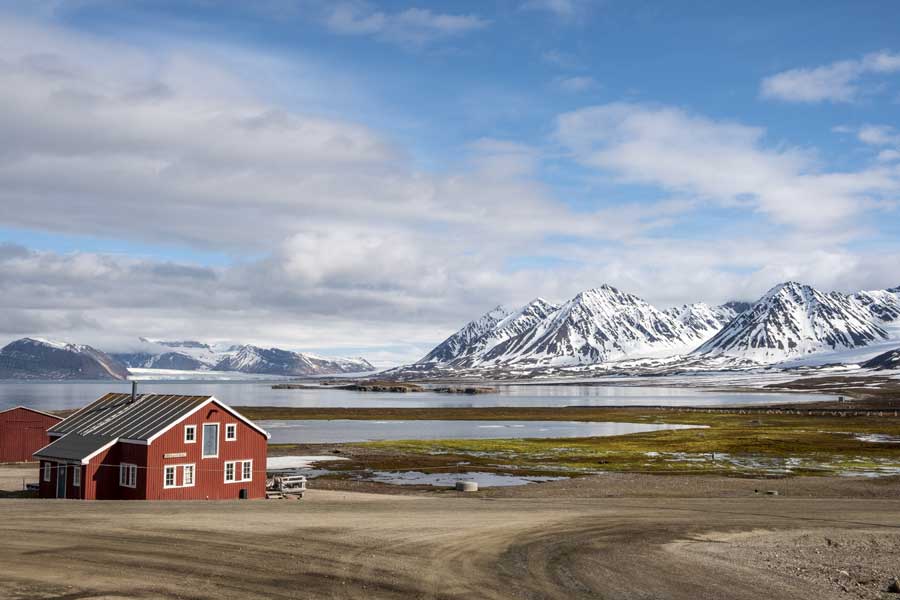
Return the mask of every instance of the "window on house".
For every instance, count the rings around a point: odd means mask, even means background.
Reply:
[[[184,443],[196,443],[196,425],[186,425],[184,429]]]
[[[176,465],[169,465],[164,467],[164,488],[169,488],[176,487]]]
[[[237,424],[226,424],[225,429],[225,441],[235,441],[237,438]]]
[[[225,482],[235,482],[235,462],[225,462]]]
[[[74,487],[80,487],[81,471],[80,465],[73,465],[72,469],[73,473],[72,483]]]
[[[182,482],[182,487],[190,487],[194,486],[194,478],[195,464],[187,464],[183,465]]]
[[[215,423],[210,424],[208,423],[203,425],[203,439],[202,458],[214,458],[218,456],[218,446],[219,424]]]
[[[242,461],[242,476],[241,481],[252,481],[252,461]]]
[[[48,483],[51,479],[51,464],[48,462],[44,462],[43,467],[43,481]]]
[[[126,463],[120,463],[119,480],[119,485],[125,487],[136,488],[136,483],[137,465]]]

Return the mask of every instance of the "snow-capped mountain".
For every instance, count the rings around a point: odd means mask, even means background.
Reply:
[[[627,359],[673,357],[684,356],[687,361],[713,359],[718,369],[730,364],[779,363],[813,355],[819,357],[851,349],[890,344],[900,331],[900,288],[861,292],[854,294],[824,293],[793,281],[775,287],[755,303],[734,301],[716,307],[697,302],[661,311],[638,297],[607,285],[584,292],[558,307],[540,298],[512,313],[499,306],[456,332],[410,368],[418,372],[431,369],[506,369],[583,366]],[[843,359],[835,354],[836,363]]]
[[[505,310],[498,307],[477,320],[468,324],[444,342],[444,351],[448,351],[452,343],[456,355],[449,360],[439,361],[445,364],[451,364],[455,367],[470,367],[481,363],[485,355],[505,341],[523,334],[531,330],[559,308],[541,298],[536,298],[517,311],[508,314],[490,327],[485,327]],[[418,364],[427,364],[434,361],[434,350]],[[471,337],[481,330],[481,336]],[[466,339],[470,340],[466,345],[461,344]]]
[[[880,290],[862,291],[851,296],[851,299],[861,305],[873,316],[883,322],[888,323],[894,322],[900,320],[900,287],[886,290]]]
[[[495,308],[467,324],[438,345],[424,357],[415,364],[441,364],[448,363],[465,354],[467,350],[481,338],[495,329],[499,323],[512,314],[504,306],[496,306]]]
[[[275,348],[263,348],[251,345],[243,345],[231,349],[213,368],[217,371],[235,371],[245,373],[296,376],[320,375],[373,371],[376,369],[365,359],[337,359],[327,358]]]
[[[124,365],[112,357],[90,346],[59,342],[36,338],[23,338],[10,343],[0,350],[0,379],[127,379],[128,371]]]
[[[672,308],[664,312],[681,322],[684,326],[696,333],[699,339],[706,340],[713,336],[739,314],[746,311],[749,306],[744,303],[731,302],[725,305],[714,307],[704,303],[695,303]]]
[[[114,356],[130,368],[179,370],[186,371],[233,371],[252,374],[287,375],[294,376],[323,375],[371,371],[376,369],[363,358],[329,358],[276,348],[263,348],[251,345],[212,346],[198,341],[169,341],[140,338],[140,347],[137,352],[115,354]]]
[[[695,354],[735,356],[765,363],[771,363],[821,352],[831,352],[864,346],[887,339],[888,335],[877,316],[878,310],[872,305],[867,306],[853,297],[834,292],[827,294],[793,281],[775,286],[748,311],[738,316],[711,339],[697,349]]]
[[[145,338],[139,338],[142,347],[138,351],[127,353],[115,353],[111,355],[131,368],[187,370],[201,370],[210,369],[221,360],[222,356],[207,344],[191,340],[183,341],[152,340]]]
[[[676,354],[689,351],[704,338],[673,316],[654,307],[639,297],[621,291],[609,285],[603,286],[580,293],[535,327],[497,346],[485,355],[484,363],[518,363],[560,366],[597,363],[627,356],[644,356],[664,354]]]

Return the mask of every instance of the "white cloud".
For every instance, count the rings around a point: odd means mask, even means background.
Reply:
[[[788,147],[767,148],[764,143],[765,130],[731,122],[715,121],[675,108],[616,103],[583,109],[562,115],[558,121],[557,136],[582,163],[616,175],[623,181],[658,185],[666,189],[737,206],[749,206],[767,215],[777,222],[806,230],[844,228],[857,217],[876,206],[883,194],[896,194],[900,189],[897,172],[876,167],[857,172],[827,172],[818,169],[811,153]]]
[[[900,54],[882,51],[868,54],[858,60],[845,60],[818,67],[792,69],[764,78],[761,85],[762,97],[792,102],[853,102],[864,92],[861,81],[866,75],[895,73],[900,71]]]
[[[844,277],[848,286],[897,285],[882,280],[896,271],[897,257],[889,252],[864,257],[842,248],[858,225],[852,219],[869,206],[868,190],[895,190],[897,173],[885,167],[854,173],[820,172],[808,151],[765,147],[762,129],[701,118],[676,109],[614,104],[561,116],[558,135],[579,161],[605,174],[673,189],[675,199],[626,202],[602,195],[580,204],[561,201],[540,183],[536,174],[562,160],[557,151],[508,139],[482,138],[461,149],[458,163],[433,174],[413,167],[404,149],[377,130],[323,109],[345,99],[346,83],[296,56],[301,73],[275,59],[230,48],[159,44],[150,50],[42,26],[0,19],[0,140],[0,226],[130,242],[221,253],[235,260],[222,266],[86,252],[69,254],[0,245],[0,336],[42,335],[92,343],[143,336],[245,341],[299,349],[354,353],[366,348],[386,360],[413,360],[462,323],[498,303],[524,302],[538,294],[562,301],[585,288],[609,282],[661,303],[748,298],[788,275],[826,286]],[[819,236],[772,235],[766,230],[698,241],[668,238],[666,228],[690,217],[708,199],[761,212],[798,230],[844,223],[850,231],[828,237],[835,247],[822,251]],[[290,90],[290,103],[273,100],[271,81]]]
[[[563,90],[570,93],[581,93],[596,88],[598,84],[591,76],[573,76],[558,79],[556,83]]]
[[[522,5],[523,10],[533,10],[550,12],[560,18],[569,20],[581,16],[594,2],[591,0],[526,0]]]
[[[327,9],[325,17],[326,26],[334,33],[349,35],[370,35],[390,41],[418,45],[422,45],[434,40],[463,34],[482,29],[488,26],[488,21],[476,15],[458,15],[435,13],[428,9],[411,8],[395,13],[379,11],[367,3],[361,2],[336,2]]]
[[[865,125],[860,127],[857,133],[858,139],[866,144],[875,145],[900,145],[900,135],[894,127],[887,125]]]

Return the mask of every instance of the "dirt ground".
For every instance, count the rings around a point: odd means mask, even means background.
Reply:
[[[815,478],[792,480],[818,482],[777,497],[753,494],[752,481],[719,479],[710,477],[706,489],[694,479],[694,497],[627,497],[655,485],[685,494],[684,484],[664,484],[671,476],[615,476],[497,490],[469,498],[455,494],[392,495],[313,489],[303,501],[187,502],[89,502],[24,499],[0,499],[0,598],[525,598],[602,598],[617,599],[900,598],[885,591],[891,577],[900,575],[900,484]]]

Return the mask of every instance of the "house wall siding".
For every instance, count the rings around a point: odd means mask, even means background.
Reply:
[[[50,439],[47,433],[48,429],[63,419],[33,411],[20,407],[11,410],[0,412],[0,463],[9,462],[26,462],[33,461],[33,453],[50,443]]]
[[[149,448],[146,499],[175,500],[200,499],[237,499],[242,488],[247,490],[250,499],[265,498],[265,475],[268,438],[213,402],[187,418],[153,441]],[[164,488],[164,466],[195,464],[195,485],[191,487]],[[248,482],[225,483],[225,461],[253,460],[252,480]],[[202,458],[203,436],[203,424],[218,423],[219,452],[217,458]],[[197,429],[196,442],[189,444],[184,443],[184,429],[186,425],[195,425]],[[237,428],[237,441],[225,441],[225,424],[235,424]],[[182,469],[176,469],[177,484],[182,485]],[[239,477],[241,465],[236,465]]]

